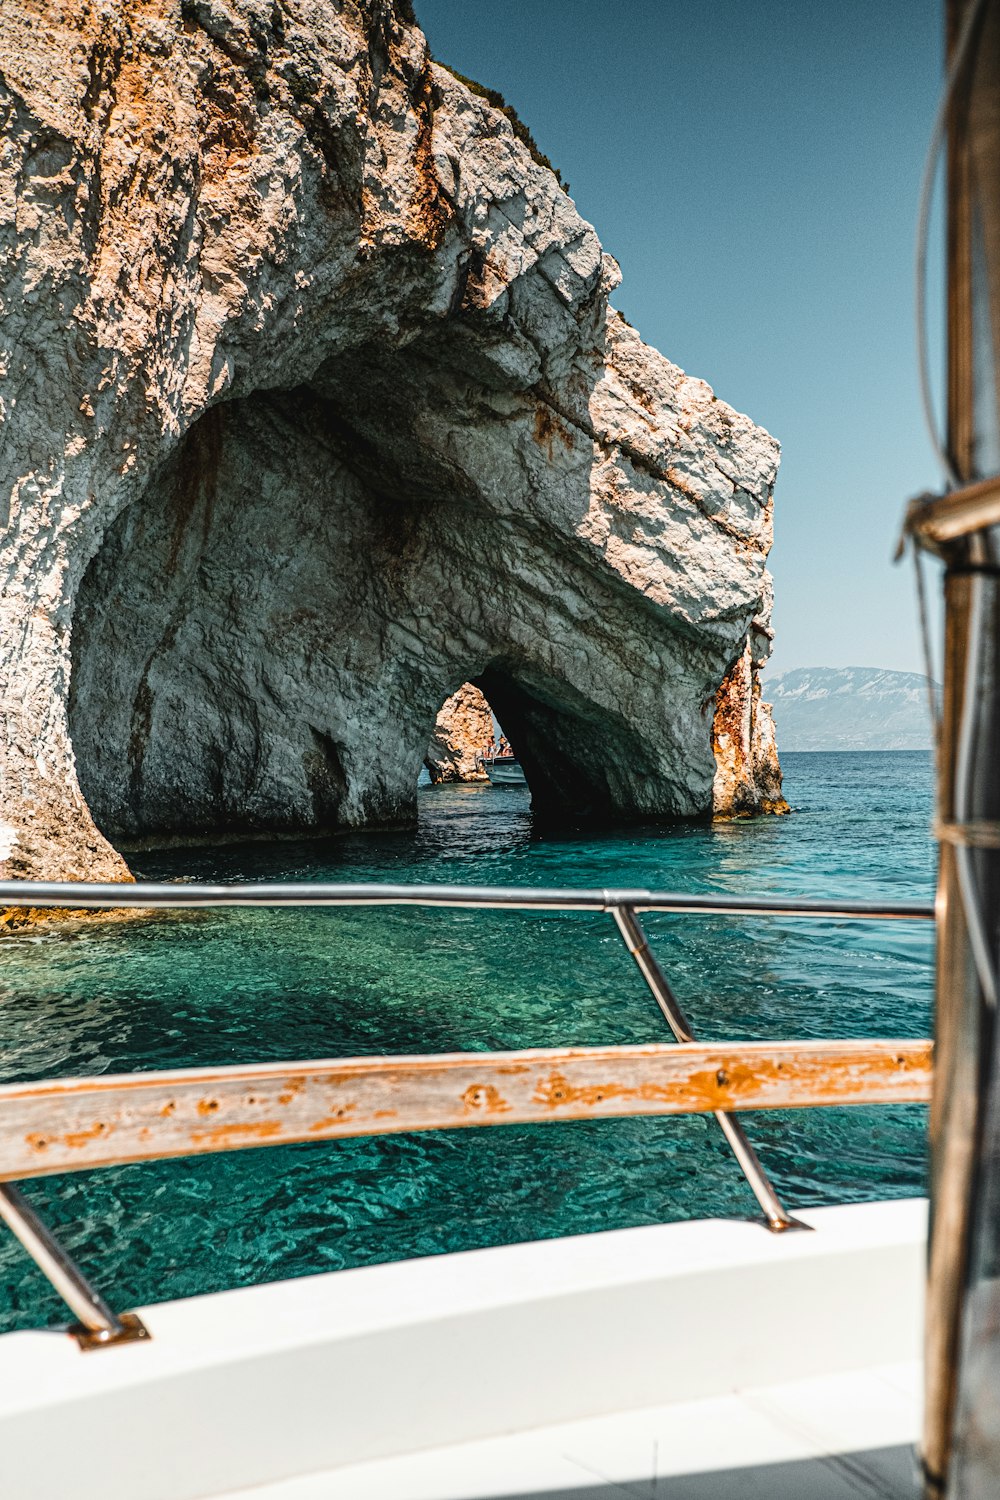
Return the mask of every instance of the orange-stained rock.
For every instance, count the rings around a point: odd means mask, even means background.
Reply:
[[[480,691],[469,682],[448,698],[438,713],[434,732],[425,761],[433,782],[463,781],[468,782],[489,780],[479,763],[493,737],[493,719],[490,707]]]
[[[749,644],[726,676],[716,693],[712,737],[716,766],[713,794],[714,813],[718,817],[746,816],[757,813],[786,814],[790,809],[782,794],[782,775],[779,763],[771,705],[762,700],[759,678]]]

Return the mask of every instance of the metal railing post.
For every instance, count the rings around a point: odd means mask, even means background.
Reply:
[[[678,1042],[687,1043],[696,1041],[690,1025],[666,977],[649,948],[644,930],[632,906],[625,904],[611,904],[610,909],[620,934]],[[769,1228],[774,1232],[803,1226],[785,1211],[738,1119],[728,1111],[714,1111],[715,1116],[764,1214]]]
[[[115,1314],[40,1218],[17,1187],[11,1183],[0,1183],[0,1216],[78,1320],[70,1330],[84,1350],[90,1350],[115,1344],[149,1338],[148,1332],[135,1314]]]

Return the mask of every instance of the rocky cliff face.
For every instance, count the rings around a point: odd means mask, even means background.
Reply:
[[[0,314],[0,503],[0,764],[5,875],[127,877],[118,846],[167,838],[282,833],[407,821],[437,709],[468,678],[482,685],[521,758],[540,814],[597,818],[706,816],[713,808],[712,718],[722,682],[731,770],[714,804],[722,812],[734,786],[747,810],[771,801],[771,761],[760,771],[757,672],[769,649],[767,557],[777,444],[653,350],[607,304],[619,273],[554,177],[516,140],[510,122],[433,61],[405,6],[385,0],[107,0],[89,7],[6,0],[0,13]]]
[[[488,777],[477,761],[493,738],[493,721],[490,706],[480,691],[472,683],[466,683],[445,702],[437,717],[425,763],[433,782],[460,781],[487,781]]]

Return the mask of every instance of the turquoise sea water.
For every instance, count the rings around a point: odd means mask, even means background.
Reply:
[[[379,910],[205,912],[15,938],[0,945],[0,1069],[4,1081],[109,1071],[350,1055],[664,1040],[664,1024],[606,915]],[[122,1307],[277,1278],[418,1255],[688,1217],[755,1213],[755,1204],[712,1119],[696,1117],[521,1126],[295,1146],[40,1179],[27,1192],[115,1305]],[[754,896],[931,899],[931,761],[921,753],[785,755],[791,817],[678,829],[559,837],[534,834],[526,790],[483,786],[422,788],[416,833],[346,837],[331,843],[257,846],[135,857],[136,873],[151,877],[335,879],[645,887]],[[650,935],[698,1034],[706,1039],[927,1035],[930,1027],[932,934],[927,924],[649,916]],[[745,1126],[789,1207],[921,1193],[925,1178],[925,1112],[919,1105],[751,1114]],[[0,1329],[62,1320],[63,1307],[21,1251],[0,1231]]]

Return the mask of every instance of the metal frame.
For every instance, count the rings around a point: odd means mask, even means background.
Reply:
[[[148,882],[108,883],[0,881],[0,908],[79,910],[253,906],[275,907],[403,905],[430,907],[482,907],[498,909],[613,912],[617,907],[684,915],[780,916],[798,918],[855,918],[865,920],[934,920],[933,906],[925,903],[858,902],[739,898],[652,891],[636,888],[580,889],[463,885],[300,882],[249,882],[230,884]]]
[[[538,889],[513,887],[254,882],[236,885],[149,883],[113,884],[30,882],[0,882],[0,907],[61,910],[187,908],[225,906],[298,907],[402,906],[608,912],[678,1044],[693,1044],[695,1035],[662,969],[651,952],[637,913],[643,911],[709,916],[771,916],[820,919],[933,920],[933,908],[925,904],[764,900],[652,892],[642,889]],[[94,1349],[149,1336],[135,1314],[114,1314],[13,1183],[0,1183],[0,1215],[79,1321],[72,1331],[84,1349]],[[735,1114],[728,1110],[712,1110],[762,1210],[767,1227],[775,1233],[801,1226],[786,1212]]]
[[[624,942],[644,978],[678,1043],[691,1043],[695,1038],[689,1023],[656,959],[649,948],[645,933],[633,907],[629,905],[615,905],[611,911]],[[742,1127],[733,1114],[722,1110],[713,1112],[761,1208],[770,1229],[774,1232],[806,1227],[787,1214]]]
[[[13,1183],[0,1183],[0,1216],[78,1320],[69,1330],[76,1338],[82,1349],[90,1350],[149,1338],[148,1332],[138,1317],[133,1313],[115,1314]]]

